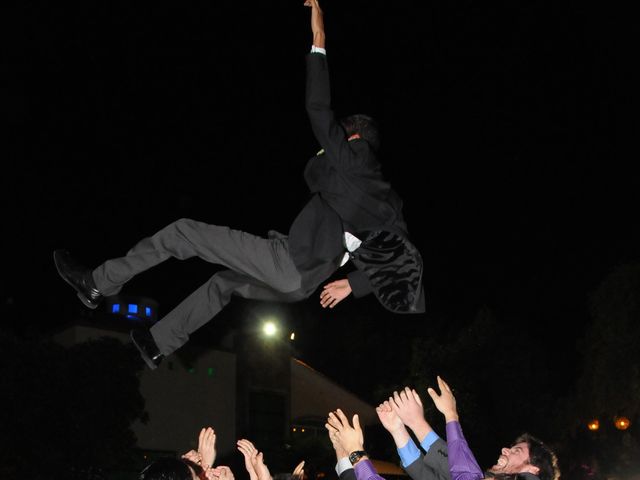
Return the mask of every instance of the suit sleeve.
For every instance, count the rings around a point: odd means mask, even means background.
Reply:
[[[369,281],[366,275],[362,272],[358,270],[354,270],[347,275],[347,278],[353,294],[355,298],[359,298],[371,293],[373,290]]]
[[[412,480],[451,480],[451,476],[449,471],[448,458],[448,451],[446,443],[442,439],[438,439],[431,447],[425,455],[422,455],[411,464],[405,467],[405,470]]]
[[[306,108],[313,132],[316,138],[325,152],[325,160],[331,162],[336,169],[346,169],[352,167],[358,160],[349,146],[344,130],[337,120],[331,108],[329,71],[326,56],[319,53],[308,53],[307,61]]]
[[[339,476],[339,480],[356,480],[356,476],[355,472],[353,468],[351,468],[344,470]]]

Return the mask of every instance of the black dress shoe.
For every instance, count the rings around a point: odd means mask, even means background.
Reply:
[[[135,346],[139,351],[142,358],[149,367],[152,370],[156,369],[161,362],[163,356],[160,352],[157,345],[148,329],[134,329],[130,331],[130,336]]]
[[[61,277],[77,291],[77,295],[84,305],[91,309],[96,309],[103,299],[103,296],[97,288],[93,279],[91,270],[81,265],[73,259],[68,251],[64,250],[54,250],[54,260],[56,268]]]

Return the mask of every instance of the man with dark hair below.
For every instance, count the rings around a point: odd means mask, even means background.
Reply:
[[[447,438],[446,445],[433,430],[424,417],[424,409],[420,398],[416,391],[407,387],[399,393],[395,392],[389,399],[378,406],[376,410],[383,426],[390,432],[396,445],[403,467],[413,480],[480,480],[486,478],[496,478],[514,480],[558,480],[560,476],[556,456],[550,448],[532,435],[526,433],[517,438],[510,446],[503,448],[496,464],[485,471],[480,469],[463,435],[459,420],[455,399],[450,387],[438,376],[438,383],[441,391],[439,395],[433,388],[429,388],[428,392],[438,410],[445,416]],[[426,454],[422,454],[410,437],[407,427],[412,430]]]
[[[357,298],[372,292],[385,308],[395,313],[420,313],[424,311],[424,294],[422,284],[422,260],[419,252],[410,241],[402,212],[402,200],[383,176],[377,156],[379,144],[375,123],[365,115],[349,116],[340,123],[331,109],[328,63],[326,58],[323,13],[316,0],[306,0],[305,5],[310,7],[313,44],[307,60],[306,107],[312,129],[322,150],[307,162],[303,177],[313,195],[294,220],[287,235],[272,231],[264,238],[240,231],[187,219],[180,219],[135,245],[124,257],[108,260],[92,270],[83,266],[65,250],[55,250],[54,257],[56,267],[62,278],[76,290],[81,301],[89,308],[96,308],[105,296],[117,295],[127,281],[142,272],[172,257],[182,260],[195,256],[227,268],[214,275],[151,328],[131,330],[131,338],[149,367],[154,370],[164,357],[171,354],[187,342],[191,334],[214,317],[235,295],[256,300],[295,302],[307,298],[341,266],[350,259],[356,268],[344,278],[325,284],[319,296],[322,308],[333,308],[351,293]]]

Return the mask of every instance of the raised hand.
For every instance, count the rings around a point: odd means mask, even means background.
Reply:
[[[329,437],[336,454],[336,459],[339,460],[348,456],[350,452],[347,452],[341,445],[333,431],[328,429]]]
[[[272,480],[272,477],[268,468],[264,462],[263,456],[263,452],[258,452],[256,456],[252,456],[251,460],[252,460],[253,467],[257,475],[258,480]]]
[[[422,420],[424,419],[424,409],[420,398],[414,390],[406,387],[399,392],[395,391],[389,401],[393,409],[406,425],[411,428]]]
[[[411,440],[410,436],[403,422],[396,412],[393,409],[389,401],[387,400],[376,407],[376,412],[383,426],[392,436],[396,444],[397,448],[402,448]]]
[[[339,408],[334,412],[330,412],[325,427],[329,432],[342,447],[346,451],[350,453],[359,450],[363,450],[364,442],[362,429],[360,425],[358,414],[353,415],[353,426],[350,425],[347,417]]]
[[[420,398],[415,390],[406,387],[399,392],[394,392],[393,396],[388,399],[389,403],[394,411],[400,417],[404,424],[413,430],[419,440],[421,442],[432,429],[424,417],[424,409]]]
[[[323,308],[330,307],[328,308],[333,308],[340,302],[349,295],[352,291],[351,287],[347,279],[342,279],[331,282],[324,286],[320,296],[320,303]]]
[[[246,468],[250,478],[250,480],[258,480],[258,475],[254,467],[254,463],[253,459],[256,457],[258,452],[252,443],[248,440],[244,439],[237,440],[237,447],[239,451],[243,454],[245,462],[245,468]]]
[[[454,421],[458,421],[459,419],[457,411],[456,402],[455,398],[450,387],[442,378],[438,376],[437,379],[440,390],[440,396],[433,388],[429,387],[427,390],[433,401],[436,407],[445,417],[446,422]]]
[[[293,471],[291,476],[292,480],[303,480],[304,476],[304,467],[305,461],[303,460],[297,465]]]
[[[396,412],[392,409],[391,405],[388,400],[377,406],[376,408],[376,412],[384,428],[391,433],[399,429],[405,429],[404,424],[402,420]]]
[[[313,44],[317,47],[325,48],[325,35],[323,17],[323,13],[319,5],[318,0],[305,0],[304,5],[312,8],[311,19],[311,26],[313,37]]]
[[[199,437],[198,453],[200,454],[201,466],[206,469],[212,467],[216,457],[216,447],[215,449],[216,436],[215,431],[210,427],[202,428]]]

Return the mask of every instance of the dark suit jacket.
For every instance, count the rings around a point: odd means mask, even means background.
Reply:
[[[339,475],[339,480],[356,480],[356,477],[355,472],[353,468],[348,468]]]
[[[446,442],[441,439],[437,439],[431,446],[426,454],[422,455],[411,464],[404,469],[408,473],[412,480],[451,480],[448,461],[448,448]]]
[[[405,253],[409,244],[405,221],[402,215],[402,200],[384,178],[375,152],[365,140],[348,141],[344,131],[331,108],[329,73],[326,55],[311,52],[307,57],[306,107],[314,135],[324,150],[308,161],[303,176],[313,196],[295,219],[289,231],[289,244],[292,257],[302,276],[303,287],[313,290],[336,270],[344,253],[343,234],[346,230],[363,239],[362,235],[372,239],[381,232],[392,232],[396,239],[396,251]],[[386,308],[414,310],[420,296],[422,265],[419,255],[406,255],[401,261],[420,261],[419,270],[418,280],[412,283],[411,300],[398,302],[398,295],[379,295],[383,281],[371,282],[374,271],[380,279],[384,276],[388,284],[393,284],[392,277],[385,276],[391,270],[398,272],[397,268],[391,269],[363,269],[364,264],[371,264],[371,256],[365,257],[358,263],[354,261],[358,270],[351,273],[349,279],[355,297],[362,296],[373,291]],[[379,249],[381,242],[372,243],[372,248]],[[391,265],[388,261],[396,257],[388,257],[386,265]],[[405,295],[410,289],[402,288]],[[401,268],[402,264],[396,263],[396,267]]]

